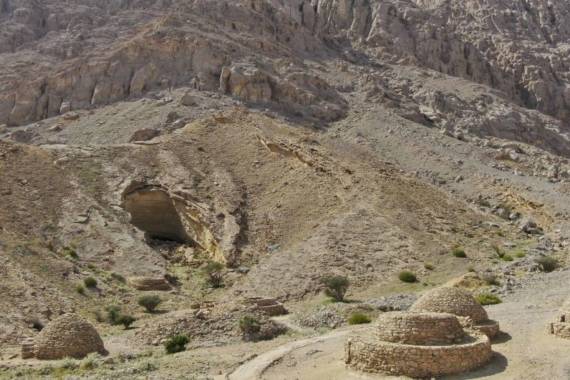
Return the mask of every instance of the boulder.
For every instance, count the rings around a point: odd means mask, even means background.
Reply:
[[[138,130],[132,135],[132,136],[129,141],[132,142],[143,141],[147,141],[152,139],[160,135],[161,131],[157,129],[151,128],[146,128]]]

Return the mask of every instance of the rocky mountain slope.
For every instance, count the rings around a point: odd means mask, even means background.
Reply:
[[[565,267],[570,243],[570,39],[570,3],[533,0],[323,0],[185,1],[175,0],[68,1],[0,0],[0,294],[0,356],[37,333],[38,328],[64,312],[75,311],[93,322],[112,346],[119,340],[120,352],[140,352],[141,335],[145,348],[165,338],[158,330],[179,331],[181,324],[200,346],[238,344],[237,322],[251,297],[275,297],[294,310],[314,307],[325,275],[339,273],[350,278],[352,298],[365,301],[394,293],[418,292],[471,270],[501,278],[492,291],[508,294],[524,281],[526,274],[537,270],[536,257],[553,256]],[[137,316],[137,338],[97,320],[108,305],[118,305]],[[164,316],[141,313],[136,299],[149,291],[164,297]],[[224,288],[211,289],[205,285],[203,269],[210,260],[222,263]],[[402,285],[396,275],[402,270],[412,270],[420,280],[416,285]],[[97,279],[97,289],[77,290],[88,276]],[[467,251],[467,259],[454,258],[450,252],[458,246]],[[507,252],[517,259],[506,262],[499,253]]]

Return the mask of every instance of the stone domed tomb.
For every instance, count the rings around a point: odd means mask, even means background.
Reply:
[[[557,317],[556,321],[550,324],[550,333],[556,336],[563,338],[570,339],[570,298],[564,304],[561,309]]]
[[[352,336],[347,342],[345,348],[345,362],[349,368],[361,371],[394,375],[416,377],[431,377],[466,372],[482,366],[490,360],[492,355],[490,340],[486,335],[476,331],[465,332],[457,317],[451,314],[442,313],[390,312],[380,316],[374,328],[374,334]]]
[[[413,304],[409,311],[448,313],[457,316],[462,324],[473,328],[485,334],[492,339],[500,330],[499,325],[496,321],[490,320],[486,311],[475,299],[469,292],[455,287],[448,287],[444,286],[428,291]]]
[[[94,352],[102,354],[106,354],[103,342],[95,328],[87,321],[77,315],[69,313],[62,316],[49,323],[37,336],[31,345],[28,341],[22,346],[26,348],[26,357],[33,357],[43,360],[53,360],[62,359],[68,357],[80,359]]]

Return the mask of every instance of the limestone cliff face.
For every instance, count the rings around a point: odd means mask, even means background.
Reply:
[[[421,66],[488,85],[502,92],[506,98],[528,108],[536,109],[566,122],[570,121],[570,63],[567,58],[570,53],[570,26],[566,21],[570,15],[570,2],[546,2],[538,0],[473,0],[467,1],[451,0],[379,1],[314,0],[311,7],[284,7],[295,13],[293,17],[319,34],[327,34],[347,39],[355,46],[359,46],[384,60]]]
[[[324,49],[307,30],[299,30],[297,24],[264,3],[243,4],[223,1],[204,2],[134,1],[105,2],[95,5],[85,1],[77,1],[74,7],[63,7],[55,1],[39,2],[5,0],[2,8],[0,34],[0,63],[6,63],[0,71],[0,124],[21,125],[76,109],[84,109],[112,103],[131,97],[137,97],[150,90],[191,84],[198,89],[217,90],[222,67],[245,56],[260,55],[271,58],[291,56],[293,51],[310,51],[314,53]]]
[[[307,56],[314,60],[346,57],[355,61],[411,65],[474,81],[498,90],[499,96],[522,107],[537,110],[566,124],[570,121],[570,26],[566,21],[570,15],[570,4],[566,2],[546,2],[539,0],[406,0],[263,0],[230,2],[226,0],[181,2],[161,0],[141,1],[107,1],[96,4],[83,0],[74,0],[72,6],[64,6],[57,1],[3,0],[0,5],[0,124],[21,125],[77,109],[91,108],[142,95],[149,91],[191,84],[199,90],[220,90],[245,101],[278,103],[297,115],[307,105],[314,108],[305,113],[326,121],[342,118],[344,105],[331,86],[314,86],[323,79],[314,77],[300,62]],[[230,75],[228,69],[252,59],[270,66],[283,59],[291,63],[289,71],[249,76]],[[361,59],[349,58],[356,51]],[[241,82],[231,88],[224,84]]]

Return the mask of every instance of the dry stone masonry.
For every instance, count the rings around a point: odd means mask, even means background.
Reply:
[[[561,338],[570,339],[570,299],[564,303],[561,309],[556,321],[550,324],[550,333]]]
[[[475,331],[464,331],[457,317],[451,314],[441,313],[392,312],[380,315],[373,334],[362,335],[350,337],[345,346],[345,362],[349,368],[367,372],[382,373],[393,375],[403,375],[413,377],[431,377],[466,372],[482,366],[488,362],[492,355],[490,340],[487,336]]]
[[[449,313],[458,316],[464,326],[471,326],[492,339],[499,331],[499,324],[495,321],[489,319],[486,311],[475,299],[471,294],[464,290],[454,287],[443,286],[427,292],[413,304],[410,310],[421,312],[434,312]]]
[[[56,360],[68,357],[73,358],[80,359],[94,352],[101,354],[106,354],[103,342],[95,328],[87,321],[75,314],[70,313],[62,316],[56,319],[46,326],[32,342],[29,338],[22,343],[22,356],[24,359],[33,357],[43,360]]]

